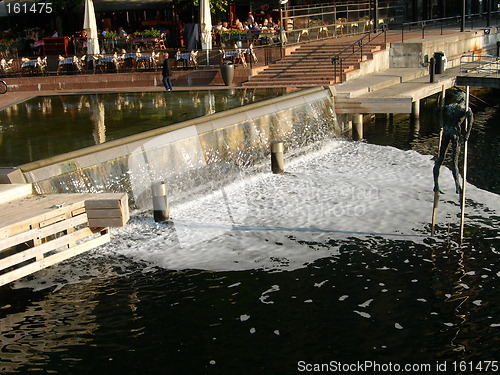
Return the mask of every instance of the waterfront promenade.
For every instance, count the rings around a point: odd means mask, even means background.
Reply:
[[[387,57],[383,58],[391,60],[385,65],[389,66],[402,57],[393,52],[397,48],[402,49],[402,53],[410,56],[415,53],[407,49],[414,45],[427,45],[431,48],[447,45],[453,53],[448,57],[448,69],[441,74],[435,74],[435,84],[430,84],[428,64],[415,64],[411,67],[391,67],[373,72],[362,68],[356,73],[357,77],[340,84],[335,85],[336,96],[339,101],[339,113],[359,112],[364,113],[370,113],[381,112],[376,103],[386,102],[388,99],[403,98],[405,109],[389,108],[383,110],[387,113],[408,113],[407,107],[408,97],[413,102],[441,90],[443,86],[447,88],[453,86],[455,78],[459,71],[459,60],[461,55],[470,52],[486,53],[487,48],[473,44],[469,49],[460,37],[464,36],[482,34],[484,29],[479,28],[468,30],[461,34],[457,28],[449,28],[441,33],[437,30],[427,32],[424,40],[419,32],[406,33],[404,42],[401,41],[401,32],[396,30],[387,32]],[[113,77],[122,77],[124,81],[129,81],[126,87],[108,87],[104,84],[95,83],[95,79],[86,88],[19,91],[13,89],[0,97],[0,110],[36,96],[120,92],[143,92],[164,91],[161,81],[161,72],[148,72],[146,73],[112,73]],[[227,89],[242,87],[241,83],[235,83],[228,87],[218,82],[192,85],[174,85],[174,91]],[[374,104],[365,108],[351,108],[345,105],[346,100],[353,103],[352,98],[362,98]],[[134,85],[134,79],[130,80],[130,74],[138,75],[143,74],[148,74],[155,79],[150,79],[151,84],[144,86],[144,83]],[[68,80],[74,80],[76,76],[57,76],[52,78],[61,82]],[[40,81],[40,77],[26,77],[22,79],[35,85]],[[485,47],[493,48],[493,39],[498,33],[492,32],[490,45]],[[186,72],[174,72],[174,83],[177,74],[185,76]],[[338,39],[345,39],[346,43],[354,40],[352,36]],[[85,75],[77,77],[85,80]],[[270,82],[270,87],[276,87]],[[453,36],[457,36],[456,42]],[[100,75],[91,75],[95,77]]]

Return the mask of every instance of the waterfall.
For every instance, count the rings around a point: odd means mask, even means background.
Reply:
[[[333,102],[328,88],[314,88],[263,101],[238,108],[205,116],[178,124],[113,141],[63,156],[54,163],[39,163],[37,167],[25,172],[28,181],[33,183],[37,192],[42,194],[57,193],[98,192],[111,192],[126,191],[129,195],[131,206],[142,210],[150,206],[150,187],[153,182],[166,181],[170,199],[184,199],[191,194],[212,189],[214,184],[224,184],[232,181],[253,168],[264,165],[269,157],[269,144],[274,138],[285,141],[287,154],[296,152],[323,139],[333,137],[346,130],[339,128],[335,116]]]

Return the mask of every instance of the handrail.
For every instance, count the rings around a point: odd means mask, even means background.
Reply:
[[[379,27],[367,33],[362,37],[350,44],[342,50],[332,57],[331,61],[334,66],[334,83],[337,79],[337,66],[341,67],[340,68],[340,82],[343,83],[343,59],[342,55],[346,52],[352,48],[352,52],[343,58],[347,58],[346,59],[353,55],[357,52],[356,47],[357,47],[360,54],[360,60],[362,60],[363,52],[363,46],[369,43],[383,34],[384,36],[384,43],[387,43],[387,32],[388,28],[386,24],[384,24]],[[366,38],[368,38],[368,43],[364,43]],[[378,34],[372,37],[372,34]]]
[[[473,53],[472,54],[464,55],[460,58],[460,73],[475,73],[490,74],[492,73],[496,75],[500,74],[500,58],[495,56],[487,55],[477,55]]]
[[[412,31],[412,26],[417,26],[422,29],[422,39],[426,38],[425,37],[425,29],[434,27],[435,28],[441,28],[441,36],[443,33],[443,28],[445,25],[456,24],[460,23],[462,16],[451,16],[453,17],[438,18],[402,23],[401,28],[402,37],[401,41],[404,42],[404,35],[405,27],[408,27],[408,31]],[[470,20],[470,26],[472,30],[474,27],[474,19],[480,19],[485,15],[480,13],[466,15],[466,19]],[[490,14],[493,15],[500,16],[500,11],[491,11]]]

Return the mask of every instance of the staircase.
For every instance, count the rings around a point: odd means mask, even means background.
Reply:
[[[330,39],[310,43],[302,45],[294,51],[277,62],[269,66],[261,72],[242,85],[248,87],[268,87],[272,86],[281,87],[289,86],[300,87],[319,86],[330,85],[341,82],[340,77],[340,67],[337,67],[337,78],[335,83],[334,74],[334,67],[332,63],[332,57],[339,53],[356,40],[360,36],[352,38]],[[384,40],[379,38],[368,43],[363,46],[363,55],[357,52],[351,56],[346,57],[352,53],[352,48],[342,54],[342,78],[343,81],[349,72],[359,69],[362,63],[373,58],[373,53],[385,49]]]

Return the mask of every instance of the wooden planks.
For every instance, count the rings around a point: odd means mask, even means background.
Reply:
[[[4,285],[45,268],[70,258],[76,256],[110,241],[110,235],[109,232],[76,246],[67,251],[61,252],[34,262],[12,271],[0,275],[0,286]]]
[[[85,201],[85,209],[87,213],[89,227],[123,227],[129,219],[129,212],[127,200],[127,194],[123,194],[120,198],[119,196],[113,197],[97,197],[94,199],[89,199]]]
[[[124,226],[129,219],[128,198],[126,193],[82,194],[58,194],[43,196],[24,196],[29,190],[24,186],[22,192],[10,193],[11,199],[0,205],[0,260],[0,286],[8,283],[82,253],[110,241],[109,226]]]

